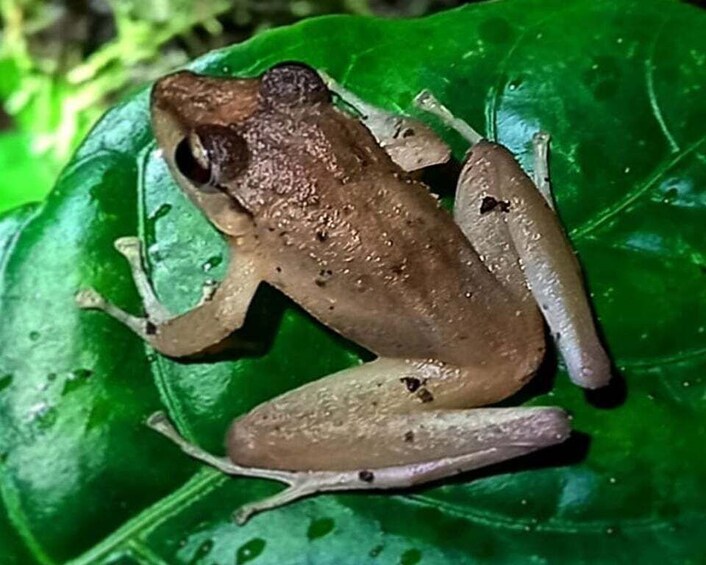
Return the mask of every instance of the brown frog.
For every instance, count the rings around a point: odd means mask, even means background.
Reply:
[[[506,148],[484,140],[425,93],[418,103],[461,131],[473,144],[463,164],[452,216],[411,172],[449,159],[448,147],[427,127],[416,120],[395,116],[370,106],[313,69],[300,63],[283,63],[252,79],[213,78],[182,71],[159,80],[152,90],[151,111],[154,133],[174,179],[228,241],[231,252],[228,273],[216,289],[208,288],[198,307],[173,317],[155,297],[142,266],[141,247],[137,238],[121,238],[116,245],[129,261],[148,316],[139,319],[124,312],[90,289],[78,293],[80,307],[102,309],[127,325],[160,353],[177,358],[207,353],[240,328],[258,285],[263,281],[282,291],[328,327],[375,353],[378,359],[337,373],[266,402],[234,421],[227,435],[228,458],[215,457],[182,440],[161,412],[150,419],[150,425],[179,444],[187,453],[231,474],[269,478],[290,484],[289,488],[270,498],[244,507],[237,515],[240,523],[253,513],[319,491],[406,487],[506,460],[563,441],[570,433],[567,414],[557,407],[478,408],[501,401],[520,389],[534,374],[545,353],[544,314],[574,382],[589,389],[602,386],[610,379],[609,362],[596,334],[576,260],[553,211],[548,190],[545,135],[536,136],[536,183],[529,179]],[[339,110],[332,104],[332,90],[359,114]]]

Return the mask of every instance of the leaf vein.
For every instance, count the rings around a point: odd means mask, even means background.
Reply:
[[[488,131],[488,138],[495,141],[498,141],[497,109],[501,98],[501,87],[505,77],[505,71],[511,58],[520,45],[530,32],[541,26],[567,9],[564,5],[550,13],[545,17],[527,26],[518,36],[503,58],[497,66],[497,79],[495,83],[488,93],[489,101],[487,105],[486,120],[486,127]]]
[[[644,358],[631,360],[621,361],[619,366],[626,368],[656,367],[678,363],[696,358],[706,354],[706,347],[684,351],[671,355],[667,355],[649,358]]]
[[[487,511],[471,510],[467,508],[463,508],[456,504],[440,501],[425,495],[412,495],[400,497],[413,504],[435,508],[449,514],[472,521],[485,526],[510,530],[525,531],[527,527],[546,532],[569,534],[595,534],[604,535],[609,522],[599,520],[587,521],[579,523],[554,523],[538,525],[535,518],[523,519],[515,517],[510,518]],[[639,531],[650,530],[667,529],[671,526],[668,521],[652,518],[638,518],[640,519],[621,520],[621,530],[631,529]]]
[[[569,231],[570,238],[575,242],[584,238],[601,225],[618,214],[650,190],[658,182],[659,182],[668,171],[697,150],[706,140],[706,134],[692,144],[673,155],[667,162],[663,162],[647,180],[627,193],[615,203],[609,206],[589,220]]]
[[[67,565],[90,565],[95,563],[112,552],[138,538],[149,529],[153,529],[170,517],[214,490],[224,484],[229,479],[217,471],[207,468],[202,468],[193,477],[173,493],[162,499],[136,516],[91,549],[72,561]]]
[[[677,152],[680,148],[667,126],[656,94],[654,82],[654,65],[653,63],[657,44],[662,33],[669,19],[665,19],[655,34],[649,50],[649,53],[645,61],[645,78],[648,96],[652,112],[670,146],[672,152]]]

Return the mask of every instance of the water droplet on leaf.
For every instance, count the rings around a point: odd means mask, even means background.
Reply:
[[[236,553],[236,561],[237,565],[249,562],[259,556],[263,551],[267,543],[262,538],[254,538],[239,547]]]
[[[203,272],[208,272],[222,263],[223,259],[221,255],[216,255],[209,258],[202,266]]]
[[[317,539],[327,535],[335,528],[335,521],[330,518],[320,518],[312,521],[307,532],[307,537],[311,540]]]
[[[13,375],[11,374],[5,374],[0,376],[0,391],[2,391],[11,385],[13,380]]]
[[[196,550],[193,556],[189,562],[189,565],[197,565],[205,557],[210,553],[213,547],[214,543],[212,540],[208,539],[201,543]]]
[[[400,565],[415,565],[421,561],[422,555],[421,551],[417,549],[409,549],[402,554],[400,558]]]

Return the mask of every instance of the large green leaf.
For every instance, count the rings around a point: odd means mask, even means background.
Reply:
[[[229,420],[276,394],[355,362],[360,354],[272,291],[264,288],[248,321],[249,332],[268,340],[263,355],[219,362],[180,364],[153,354],[125,329],[102,314],[77,311],[72,298],[78,287],[92,285],[125,307],[138,308],[127,267],[111,246],[115,237],[137,233],[148,241],[151,272],[160,296],[176,310],[196,302],[203,279],[223,274],[225,255],[221,239],[177,191],[154,152],[145,91],[109,112],[87,139],[41,209],[20,211],[0,219],[1,321],[0,328],[0,490],[7,516],[0,515],[0,533],[8,561],[61,562],[75,557],[78,563],[345,563],[574,562],[701,562],[706,552],[706,461],[700,452],[706,440],[706,304],[704,223],[706,219],[706,104],[706,14],[695,7],[669,1],[509,0],[478,4],[415,22],[331,17],[264,34],[245,44],[209,55],[192,66],[214,74],[254,74],[283,59],[299,59],[326,70],[372,102],[410,112],[412,96],[428,87],[457,114],[509,146],[526,166],[530,162],[530,135],[539,128],[553,132],[552,170],[559,211],[585,267],[599,321],[623,385],[595,400],[569,384],[564,371],[532,388],[531,403],[562,405],[573,413],[577,437],[564,446],[509,465],[408,493],[319,496],[256,517],[241,529],[228,519],[233,508],[280,488],[264,481],[224,478],[188,459],[143,425],[145,417],[163,404],[186,437],[217,451]],[[460,157],[464,146],[449,134]]]

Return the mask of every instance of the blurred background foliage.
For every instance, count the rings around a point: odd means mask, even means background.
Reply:
[[[50,0],[0,0],[0,212],[27,202],[41,200],[49,191],[58,172],[95,121],[109,106],[129,92],[207,51],[244,40],[262,30],[319,15],[337,13],[399,17],[419,16],[464,3],[455,0]]]

